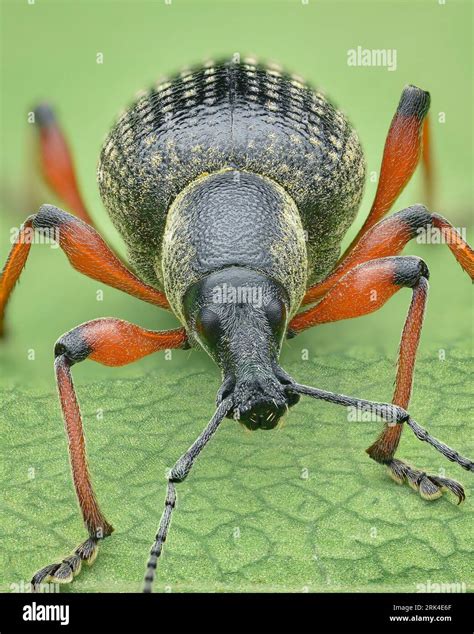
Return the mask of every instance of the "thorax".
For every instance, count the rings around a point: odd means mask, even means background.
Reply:
[[[156,275],[163,280],[166,294],[175,313],[183,321],[182,300],[187,289],[193,284],[214,271],[233,266],[245,267],[267,275],[281,284],[287,292],[290,299],[290,311],[293,315],[298,309],[306,288],[308,269],[305,235],[298,210],[295,203],[282,187],[272,180],[253,173],[228,168],[211,174],[203,175],[191,183],[176,197],[168,212],[160,259],[155,262]]]

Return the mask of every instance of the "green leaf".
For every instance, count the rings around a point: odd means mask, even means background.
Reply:
[[[247,432],[237,423],[227,419],[196,463],[188,479],[177,486],[178,504],[157,574],[156,591],[416,591],[419,583],[471,583],[473,546],[469,536],[473,519],[472,477],[405,430],[398,455],[416,466],[438,474],[444,468],[447,475],[463,482],[469,498],[459,507],[449,495],[428,503],[408,487],[395,484],[381,466],[370,460],[364,451],[381,429],[381,423],[348,422],[345,408],[302,398],[280,430]],[[99,555],[92,568],[85,567],[73,584],[63,587],[64,591],[140,591],[146,558],[161,515],[165,491],[165,471],[194,440],[212,414],[218,383],[216,373],[168,370],[165,362],[159,370],[139,378],[102,381],[77,388],[84,416],[91,470],[102,509],[117,530],[101,544]],[[75,499],[68,465],[66,440],[55,394],[14,389],[1,392],[3,449],[1,480],[4,520],[1,526],[1,587],[7,591],[12,583],[28,582],[35,570],[64,557],[86,536]],[[468,365],[465,357],[452,353],[446,361],[426,357],[418,363],[415,394],[410,411],[435,436],[472,458],[473,444],[469,421]],[[394,373],[393,361],[355,348],[341,356],[314,357],[284,366],[295,378],[308,384],[369,398],[388,399]]]

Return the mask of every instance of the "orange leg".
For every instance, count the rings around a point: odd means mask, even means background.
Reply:
[[[424,120],[422,142],[422,159],[425,197],[425,201],[428,208],[433,208],[433,203],[436,197],[434,174],[432,145],[430,123],[430,115],[428,114]]]
[[[426,271],[427,267],[423,261],[413,256],[399,256],[370,260],[352,268],[330,289],[317,305],[293,317],[289,325],[290,331],[295,334],[315,325],[345,319],[358,317],[375,311],[382,307],[389,298],[402,287],[411,285],[412,280],[418,275],[417,271]]]
[[[432,161],[430,153],[430,141],[427,115],[430,103],[430,97],[428,93],[414,86],[407,86],[403,91],[397,109],[390,126],[385,144],[377,190],[370,212],[363,226],[339,260],[336,271],[343,274],[354,265],[354,259],[350,256],[367,233],[386,215],[413,175],[421,155],[423,161],[427,201],[431,201],[433,197]],[[332,275],[327,278],[308,289],[303,304],[310,303],[323,296],[336,280]],[[397,254],[392,251],[384,251],[380,254],[377,253],[374,257]],[[359,255],[366,247],[358,250]],[[345,266],[348,259],[349,266]],[[373,232],[372,237],[377,236]]]
[[[400,101],[390,127],[385,144],[377,190],[370,212],[364,224],[351,244],[346,251],[343,257],[347,255],[364,234],[388,212],[409,181],[417,166],[422,151],[423,122],[427,114],[430,103],[430,97],[428,93],[414,86],[410,85],[403,90]]]
[[[316,306],[295,316],[290,323],[291,332],[296,333],[314,325],[362,316],[378,309],[395,293],[402,287],[412,288],[413,292],[412,299],[401,338],[398,360],[398,366],[392,403],[405,409],[408,408],[412,389],[416,354],[420,338],[428,290],[428,270],[425,263],[418,258],[398,256],[371,260],[361,264],[350,270],[334,285]],[[392,426],[386,425],[382,433],[375,442],[367,451],[374,460],[387,465],[390,475],[399,482],[408,481],[425,499],[433,499],[440,496],[443,489],[447,488],[455,493],[460,501],[465,498],[461,485],[453,480],[431,476],[410,467],[394,457],[399,442],[402,429],[401,425]]]
[[[123,291],[142,300],[167,309],[169,305],[164,293],[142,282],[124,266],[112,252],[97,232],[83,221],[51,205],[43,205],[37,214],[29,217],[22,226],[16,241],[12,248],[0,278],[0,334],[2,330],[4,315],[8,300],[26,262],[34,235],[35,229],[57,241],[75,269],[91,278]]]
[[[94,492],[88,467],[81,413],[76,396],[70,369],[73,364],[88,359],[110,366],[119,366],[134,362],[147,355],[162,349],[184,347],[187,340],[184,328],[161,332],[146,330],[128,322],[111,318],[105,318],[86,322],[62,336],[55,345],[55,370],[60,400],[68,441],[70,461],[74,485],[85,525],[90,536],[70,556],[59,563],[49,565],[37,572],[32,581],[33,586],[50,581],[61,583],[70,582],[79,571],[83,560],[92,563],[96,556],[98,548],[98,541],[112,533],[113,528],[106,520],[100,509]]]
[[[352,250],[326,279],[310,288],[303,299],[303,305],[315,302],[326,294],[349,270],[362,263],[373,259],[398,255],[409,241],[415,238],[429,235],[432,230],[437,231],[440,237],[447,245],[461,266],[473,280],[474,276],[474,252],[447,220],[439,215],[429,213],[423,205],[415,205],[399,212],[381,221],[367,231],[360,239]]]
[[[93,226],[93,221],[86,208],[79,190],[72,157],[65,137],[51,107],[47,104],[41,104],[34,111],[36,124],[39,132],[39,154],[41,170],[44,180],[51,189],[67,206],[78,217]]]

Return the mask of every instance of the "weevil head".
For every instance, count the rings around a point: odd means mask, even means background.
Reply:
[[[264,275],[243,267],[229,267],[208,275],[188,290],[184,299],[185,316],[189,331],[221,368],[223,381],[217,397],[218,402],[231,395],[234,405],[228,417],[238,420],[250,429],[272,429],[291,406],[295,404],[300,397],[287,391],[291,380],[278,364],[281,347],[287,328],[289,301],[285,290],[275,281]]]

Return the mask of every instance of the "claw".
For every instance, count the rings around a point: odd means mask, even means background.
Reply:
[[[434,482],[443,490],[450,490],[458,499],[458,505],[464,501],[466,496],[463,486],[457,481],[437,476],[430,476],[430,479]]]
[[[411,468],[409,465],[398,459],[393,459],[386,465],[389,474],[398,484],[402,484],[406,481],[414,490],[418,492],[423,499],[431,501],[441,497],[443,493],[447,490],[451,491],[457,498],[459,504],[465,500],[465,493],[461,484],[454,480],[437,476],[427,474],[423,471]]]

